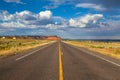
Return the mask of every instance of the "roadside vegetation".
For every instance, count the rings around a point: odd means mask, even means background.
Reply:
[[[4,56],[16,54],[21,51],[26,50],[32,48],[33,48],[47,44],[53,42],[49,40],[42,40],[28,39],[0,39],[0,56]]]
[[[120,42],[106,42],[92,41],[65,41],[65,42],[76,46],[83,47],[96,52],[106,55],[119,59],[120,59]]]

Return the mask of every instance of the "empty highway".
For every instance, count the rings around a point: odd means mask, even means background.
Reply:
[[[20,54],[15,55],[0,59],[0,80],[120,80],[120,60],[114,59],[110,57],[95,53],[86,49],[82,48],[80,48],[67,44],[63,42],[55,42],[51,44],[50,44],[40,47],[21,52]]]

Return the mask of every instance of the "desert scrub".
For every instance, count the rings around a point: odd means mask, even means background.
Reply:
[[[42,40],[28,39],[0,39],[0,56],[11,55],[12,54],[16,54],[16,53],[21,51],[24,50],[31,48],[32,48],[43,45],[45,43],[49,43],[53,41],[46,40]]]
[[[92,41],[65,41],[66,43],[81,47],[87,48],[88,49],[102,54],[111,56],[115,58],[120,59],[120,42],[106,42]]]
[[[120,49],[116,49],[114,53],[118,55],[120,55]]]

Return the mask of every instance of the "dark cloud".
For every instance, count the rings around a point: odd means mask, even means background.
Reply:
[[[51,19],[47,20],[39,20],[31,22],[30,24],[35,25],[45,25],[50,24],[54,24],[53,20]]]
[[[24,19],[28,21],[35,20],[36,20],[36,18],[32,16],[25,16]]]
[[[92,0],[92,2],[99,3],[107,7],[112,7],[110,8],[115,7],[116,7],[120,6],[120,0]]]

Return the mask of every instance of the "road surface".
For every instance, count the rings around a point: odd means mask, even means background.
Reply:
[[[120,60],[112,59],[114,58],[109,57],[99,54],[89,51],[86,49],[76,47],[62,42],[57,42],[43,46],[39,48],[28,50],[16,55],[7,57],[7,58],[0,59],[0,80],[120,80]]]

